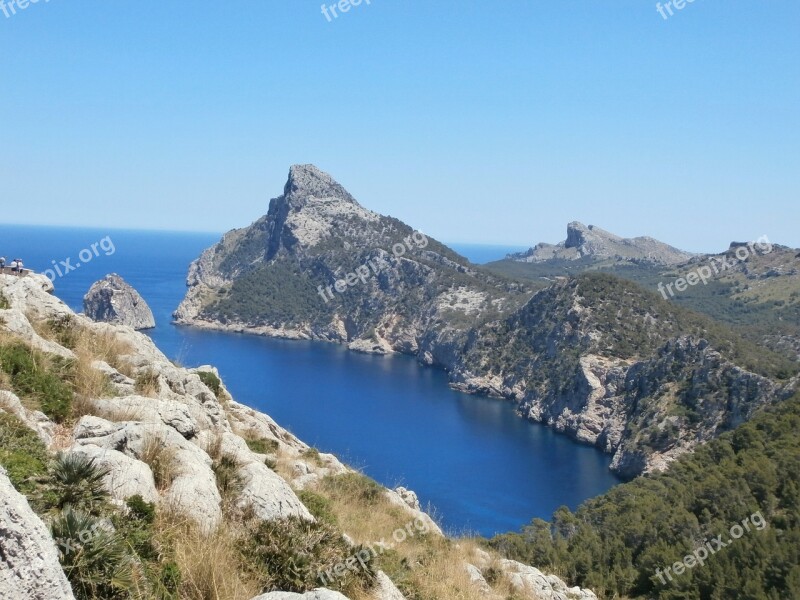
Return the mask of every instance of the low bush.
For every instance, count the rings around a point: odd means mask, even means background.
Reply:
[[[230,501],[236,498],[242,490],[244,483],[241,475],[239,474],[240,464],[233,455],[223,454],[212,462],[212,469],[216,478],[217,487],[224,501]]]
[[[251,451],[261,454],[273,454],[279,450],[279,443],[275,440],[264,438],[260,438],[258,439],[246,439],[246,442]]]
[[[212,372],[208,371],[198,371],[197,373],[201,380],[207,387],[213,391],[215,395],[219,396],[222,388],[222,384],[220,379]]]
[[[264,522],[255,527],[244,546],[244,556],[262,584],[264,591],[288,591],[302,593],[320,587],[320,575],[334,569],[356,553],[360,548],[352,548],[332,526],[319,522],[313,523],[295,517]],[[347,594],[370,589],[375,575],[367,562],[367,569],[349,570],[341,577],[332,581],[328,586]]]
[[[366,505],[373,505],[385,500],[384,488],[379,484],[370,478],[359,473],[351,472],[339,475],[326,477],[321,484],[321,491],[330,495],[349,498],[355,503],[362,503]]]
[[[19,340],[0,344],[0,369],[9,376],[12,389],[17,395],[33,404],[53,420],[60,423],[64,421],[70,416],[73,396],[72,390],[67,382],[71,363],[60,358],[50,358]]]
[[[336,526],[337,522],[337,518],[333,511],[332,502],[324,496],[311,490],[306,489],[297,491],[297,496],[313,516],[324,523]]]
[[[67,507],[51,524],[51,533],[59,549],[59,557],[64,571],[78,600],[121,600],[130,598],[135,585],[134,558],[122,537],[110,528],[106,520]]]
[[[31,493],[35,487],[33,480],[46,474],[49,459],[46,448],[36,433],[27,427],[23,422],[13,415],[0,411],[0,463],[6,470],[13,486],[23,494]]]

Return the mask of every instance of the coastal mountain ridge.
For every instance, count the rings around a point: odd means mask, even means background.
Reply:
[[[791,351],[797,339],[790,330],[780,330],[781,344],[765,344],[766,337],[665,300],[656,291],[597,268],[602,265],[652,273],[693,268],[702,258],[645,237],[627,240],[591,226],[570,223],[566,242],[531,253],[532,262],[500,261],[526,268],[579,267],[560,278],[518,278],[473,265],[440,243],[424,235],[424,244],[408,243],[420,234],[408,225],[365,209],[335,180],[310,164],[292,167],[282,196],[271,200],[268,213],[248,227],[229,232],[189,267],[187,295],[175,315],[179,324],[273,336],[338,342],[363,353],[404,353],[447,371],[453,388],[512,400],[522,417],[550,425],[557,430],[614,455],[612,469],[626,477],[666,469],[671,461],[738,425],[771,404],[788,397],[798,385],[798,356]],[[758,280],[758,286],[793,285],[792,254],[779,252],[772,256],[752,255],[736,266],[740,270],[769,261],[771,277]],[[376,263],[382,266],[358,279],[359,268]]]
[[[565,240],[557,244],[540,243],[525,252],[510,254],[505,258],[519,262],[536,263],[559,260],[564,261],[574,261],[587,258],[594,260],[611,260],[630,262],[640,262],[664,265],[672,265],[681,263],[691,259],[694,255],[647,236],[631,238],[623,238],[593,225],[585,225],[576,220],[567,225],[567,236]]]

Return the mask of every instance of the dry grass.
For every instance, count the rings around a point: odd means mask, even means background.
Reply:
[[[119,402],[115,402],[110,406],[105,406],[96,404],[92,404],[90,414],[104,419],[113,422],[144,421],[145,417],[139,408]]]
[[[124,357],[133,354],[134,350],[131,346],[112,331],[104,331],[94,330],[88,327],[79,327],[79,332],[74,350],[78,356],[84,355],[93,359],[104,361],[121,373],[129,377],[133,377],[133,367]]]
[[[158,398],[161,387],[158,374],[150,369],[144,369],[136,375],[135,382],[135,390],[137,394],[148,397],[154,398]]]
[[[155,526],[159,543],[174,547],[174,556],[181,573],[181,583],[178,596],[183,600],[249,600],[262,592],[259,586],[242,568],[240,551],[241,533],[228,522],[216,531],[209,534],[202,532],[193,522],[175,514],[160,510]]]
[[[471,540],[461,540],[457,543],[434,534],[426,535],[411,527],[414,533],[377,558],[377,567],[385,571],[407,597],[420,598],[427,600],[485,600],[484,595],[473,585],[465,568],[465,563],[472,559],[472,553],[476,545]],[[312,490],[330,500],[330,508],[342,530],[358,544],[369,546],[382,539],[391,544],[394,531],[406,529],[413,520],[406,511],[392,504],[385,498],[383,488],[358,474],[327,478]],[[352,600],[371,600],[371,595],[355,593]],[[279,460],[285,466],[288,462]]]
[[[146,436],[143,443],[143,448],[140,460],[150,466],[155,482],[157,488],[162,491],[168,488],[179,474],[179,466],[176,460],[176,449],[167,445],[166,441],[160,435],[152,433]]]
[[[116,391],[105,374],[91,366],[95,360],[104,361],[121,372],[130,371],[130,367],[123,357],[133,352],[132,348],[111,331],[100,332],[82,324],[73,317],[68,317],[45,320],[36,320],[29,315],[29,319],[37,333],[44,338],[59,344],[73,351],[76,357],[72,365],[71,381],[76,397],[73,409],[73,415],[76,419],[93,411],[91,400],[115,395]]]

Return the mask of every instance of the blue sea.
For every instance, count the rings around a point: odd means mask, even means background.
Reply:
[[[73,229],[0,225],[0,256],[23,259],[26,266],[40,272],[57,267],[64,275],[55,277],[56,294],[77,311],[82,310],[82,298],[92,282],[111,272],[119,273],[141,293],[153,310],[158,326],[148,333],[167,356],[186,366],[215,364],[236,400],[267,413],[306,442],[337,455],[387,486],[403,485],[414,490],[450,533],[491,535],[519,528],[537,517],[548,519],[561,504],[571,508],[619,483],[608,470],[611,457],[516,416],[510,403],[463,394],[449,389],[445,373],[420,366],[411,357],[376,357],[352,353],[329,343],[288,341],[191,329],[171,325],[171,315],[185,293],[185,277],[189,263],[219,238],[219,234]],[[476,263],[499,259],[518,248],[457,245],[457,250]]]

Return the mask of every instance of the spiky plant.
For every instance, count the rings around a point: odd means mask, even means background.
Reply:
[[[109,474],[109,469],[96,464],[95,459],[78,453],[60,453],[51,467],[51,475],[58,500],[57,507],[62,508],[67,506],[80,507],[92,512],[108,498],[108,493],[103,482],[104,477]]]
[[[61,564],[76,597],[80,600],[106,599],[111,600],[130,598],[136,582],[135,571],[135,559],[124,540],[118,535],[106,521],[84,512],[67,507],[51,524],[51,533],[58,547]]]

